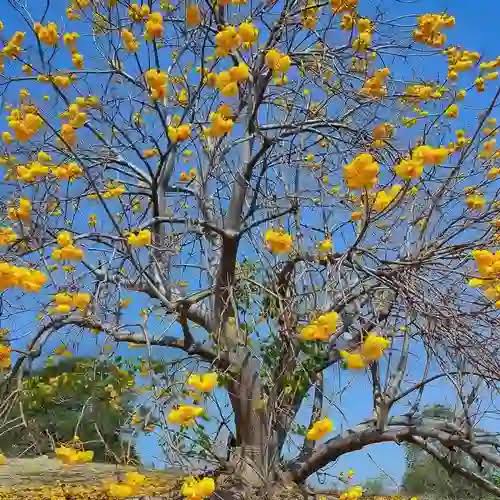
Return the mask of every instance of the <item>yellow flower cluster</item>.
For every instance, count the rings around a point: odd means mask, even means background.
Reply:
[[[444,162],[451,152],[450,149],[443,147],[437,147],[437,148],[427,145],[422,145],[415,148],[412,153],[410,158],[402,159],[399,164],[395,166],[395,173],[397,175],[405,180],[417,179],[422,175],[424,166],[429,165],[439,165]]]
[[[186,19],[186,23],[188,27],[193,27],[198,26],[201,22],[202,19],[200,10],[197,4],[191,4],[186,7],[186,13],[185,17]]]
[[[270,252],[278,254],[284,254],[290,252],[293,242],[292,236],[283,230],[270,228],[265,233],[264,238],[266,246]]]
[[[191,134],[191,124],[182,124],[178,126],[174,126],[170,125],[167,130],[168,137],[171,142],[175,144],[179,142],[187,140]]]
[[[139,43],[133,32],[125,28],[121,30],[121,37],[126,50],[130,53],[136,53],[139,47]]]
[[[17,235],[13,229],[9,227],[0,227],[0,246],[4,246],[9,245],[17,240]]]
[[[479,153],[478,158],[486,160],[495,159],[500,157],[500,150],[496,148],[496,140],[494,137],[483,143],[481,152]]]
[[[291,59],[289,55],[283,53],[276,49],[271,49],[266,52],[265,59],[265,64],[272,70],[275,75],[285,74],[289,69],[291,65]]]
[[[16,31],[3,48],[1,53],[12,59],[18,57],[22,49],[22,44],[24,40],[25,36],[25,32]]]
[[[480,78],[484,81],[489,81],[498,79],[498,75],[499,75],[498,71],[494,71],[495,69],[500,68],[500,56],[496,56],[498,57],[494,60],[482,62],[480,65],[480,69],[483,74]]]
[[[190,426],[195,423],[195,419],[205,414],[204,408],[198,406],[192,405],[179,405],[177,409],[172,409],[169,413],[167,417],[168,422],[172,424],[184,426]]]
[[[358,0],[330,0],[330,2],[331,8],[333,13],[348,12],[353,12],[357,8]]]
[[[127,471],[122,482],[110,482],[105,485],[105,488],[108,494],[113,498],[128,498],[134,496],[138,493],[138,489],[143,485],[146,480],[145,476],[135,471]]]
[[[377,192],[373,203],[373,209],[378,212],[385,210],[396,198],[402,189],[401,185],[396,184],[392,186],[388,189]]]
[[[163,18],[162,14],[159,12],[152,12],[149,16],[147,21],[145,25],[145,36],[144,34],[145,39],[150,41],[158,38],[162,37],[164,33]]]
[[[11,364],[11,350],[10,346],[2,344],[0,344],[0,370],[5,370],[10,368]]]
[[[182,182],[187,182],[195,180],[197,176],[197,172],[195,168],[191,168],[188,172],[184,171],[181,172],[179,176],[179,180]]]
[[[428,84],[411,84],[406,87],[402,98],[400,99],[404,102],[414,104],[422,101],[424,102],[433,99],[439,99],[443,96],[445,89],[441,87],[436,87],[432,85]]]
[[[333,243],[331,238],[326,238],[319,242],[317,246],[318,250],[321,254],[326,254],[330,252],[331,251],[333,247]]]
[[[54,295],[53,301],[55,305],[51,308],[51,312],[55,314],[67,314],[76,309],[83,312],[87,309],[91,301],[91,297],[89,293],[83,292],[67,293],[69,292],[59,292]]]
[[[0,290],[5,290],[8,288],[19,288],[27,292],[39,292],[45,283],[47,279],[46,275],[37,270],[24,267],[20,267],[4,262],[0,262]]]
[[[89,463],[93,460],[94,454],[92,450],[87,451],[75,449],[74,447],[71,447],[63,445],[55,448],[55,452],[56,458],[66,465],[72,465]]]
[[[185,479],[181,488],[181,494],[188,500],[201,500],[210,496],[214,493],[215,489],[215,482],[213,478],[206,477],[198,480],[193,477],[189,477]]]
[[[20,108],[13,108],[10,113],[7,119],[8,125],[14,132],[16,140],[23,142],[30,140],[43,126],[43,120],[38,114],[38,110],[33,106],[23,106]]]
[[[419,16],[417,20],[418,24],[417,28],[413,32],[413,37],[415,41],[434,47],[442,47],[446,41],[446,35],[440,31],[444,28],[449,28],[455,26],[455,17],[444,14],[436,14],[428,13],[421,16]]]
[[[150,13],[150,9],[147,4],[141,5],[135,4],[131,4],[129,8],[128,14],[130,19],[135,22],[141,22],[145,20],[149,17]]]
[[[492,252],[488,250],[480,249],[472,251],[472,255],[475,260],[479,276],[469,280],[469,286],[476,288],[481,288],[487,298],[495,302],[496,308],[500,308],[500,251]]]
[[[74,245],[72,235],[67,231],[61,231],[57,236],[57,240],[58,248],[53,249],[51,256],[54,260],[58,261],[63,260],[72,260],[79,261],[83,259],[84,255],[83,249]]]
[[[447,108],[444,113],[444,116],[448,118],[453,119],[457,118],[459,114],[459,108],[457,104],[455,103],[454,103]]]
[[[206,393],[212,392],[218,384],[218,374],[215,372],[209,372],[211,373],[197,374],[191,374],[187,380],[187,384],[201,392]]]
[[[322,314],[300,330],[299,336],[300,340],[307,341],[311,341],[315,340],[320,341],[328,341],[335,332],[337,328],[338,320],[339,316],[337,312],[334,311]]]
[[[25,165],[17,165],[16,172],[18,180],[29,183],[41,178],[45,177],[49,172],[49,167],[47,163],[51,162],[52,159],[50,155],[43,151],[40,151],[37,156],[37,160]]]
[[[58,31],[58,27],[56,23],[50,22],[45,26],[38,22],[35,22],[33,26],[34,31],[38,37],[41,42],[49,46],[56,46],[59,38]]]
[[[30,200],[26,198],[20,198],[18,201],[17,207],[13,206],[8,208],[8,218],[13,221],[21,221],[28,224],[31,220],[32,209],[32,205]]]
[[[468,208],[472,210],[479,211],[483,209],[486,205],[486,201],[485,197],[474,189],[468,190],[467,195],[466,194],[465,202]]]
[[[378,181],[379,166],[370,153],[361,153],[354,158],[351,162],[344,166],[343,173],[344,179],[348,187],[352,189],[372,188]]]
[[[244,41],[240,33],[240,28],[232,25],[228,25],[216,34],[215,39],[215,55],[218,57],[223,57],[228,55],[241,46]]]
[[[357,20],[356,25],[359,32],[358,36],[353,40],[352,45],[353,49],[359,52],[363,52],[367,50],[370,46],[372,42],[372,34],[373,28],[372,23],[370,19],[361,17]]]
[[[390,69],[385,67],[377,70],[375,72],[371,77],[366,80],[360,90],[360,94],[364,96],[375,98],[375,99],[385,97],[387,94],[387,90],[386,81],[390,73]]]
[[[348,352],[344,350],[338,351],[344,361],[348,369],[362,369],[369,365],[372,362],[378,360],[382,357],[384,352],[389,347],[390,342],[387,338],[380,336],[373,332],[370,332],[365,338],[359,350],[352,352]]]
[[[240,64],[234,66],[228,70],[225,70],[219,73],[208,73],[206,77],[207,85],[218,89],[221,93],[223,95],[227,97],[232,97],[238,95],[238,83],[248,80],[250,74],[248,66],[243,62],[238,63]]]
[[[317,421],[313,424],[306,434],[306,438],[309,440],[319,440],[323,438],[327,434],[333,431],[334,426],[332,421],[328,417],[324,417],[324,418]]]
[[[150,229],[142,229],[142,230],[130,232],[127,237],[127,241],[131,247],[143,247],[151,244],[152,239],[152,235]]]
[[[475,51],[469,51],[452,46],[445,49],[443,52],[447,57],[448,63],[448,79],[452,80],[452,81],[457,79],[460,72],[466,71],[472,68],[480,59],[480,54]]]
[[[221,137],[226,134],[230,133],[234,125],[234,122],[232,118],[233,114],[231,107],[226,104],[222,104],[216,111],[210,114],[209,118],[210,122],[210,126],[204,129],[204,135],[208,137]]]
[[[318,18],[318,13],[319,9],[316,5],[315,0],[307,0],[305,5],[301,11],[301,22],[304,27],[313,30],[316,26]]]
[[[166,72],[156,69],[149,69],[144,75],[152,100],[160,100],[165,98],[167,94],[167,89],[168,77]]]
[[[83,175],[83,171],[81,167],[75,162],[71,162],[69,163],[60,165],[51,169],[51,173],[59,180],[65,180],[72,181],[77,178]]]
[[[109,199],[118,198],[127,191],[124,185],[118,182],[109,182],[106,186],[106,190],[102,193],[102,197],[105,199]]]
[[[350,487],[340,495],[339,500],[358,500],[362,498],[363,496],[363,489],[361,486],[357,485],[358,486],[352,486]]]
[[[372,146],[376,148],[380,148],[385,146],[385,142],[389,139],[393,137],[394,131],[394,127],[390,122],[385,122],[377,125],[373,128],[372,135],[373,139]]]

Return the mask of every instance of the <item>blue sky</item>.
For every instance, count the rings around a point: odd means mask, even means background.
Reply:
[[[498,48],[498,26],[500,15],[500,6],[496,0],[479,0],[475,2],[468,0],[424,0],[420,2],[394,2],[394,0],[385,0],[385,4],[390,5],[391,12],[396,16],[419,12],[435,12],[444,10],[456,16],[457,23],[454,29],[448,31],[449,41],[480,52],[488,59],[496,57]],[[324,412],[334,419],[337,430],[341,430],[362,420],[370,415],[371,411],[370,391],[365,390],[369,380],[365,374],[356,374],[352,376],[352,384],[348,390],[344,392],[341,399],[334,397],[335,388],[345,382],[346,373],[336,371],[327,375],[327,396],[331,398],[333,403],[342,408],[341,412],[332,408]],[[377,476],[383,473],[394,479],[398,484],[404,471],[404,458],[402,448],[391,444],[372,446],[369,450],[350,454],[341,458],[331,469],[334,475],[353,467],[357,472],[357,479],[361,481],[369,477]],[[161,452],[153,436],[139,438],[139,450],[146,463],[160,463],[155,457],[161,458]],[[429,403],[452,403],[451,390],[442,381],[430,387],[425,400]],[[2,19],[10,32],[17,29],[18,20],[7,9]],[[474,120],[483,102],[478,98],[477,104],[471,100],[467,102],[469,117]],[[94,352],[95,348],[92,342],[79,342],[80,354]],[[307,402],[301,410],[298,422],[307,423],[309,407]],[[360,0],[360,13],[369,12],[372,2]],[[133,317],[144,303],[136,299],[129,314]],[[60,15],[49,16],[50,20],[60,20]],[[53,340],[54,345],[60,344],[60,337]],[[318,484],[318,480],[312,477],[311,484]],[[34,318],[26,318],[27,323],[31,323]],[[125,345],[120,351],[127,352]],[[85,43],[82,43],[83,51],[85,53]],[[345,421],[342,413],[347,417]]]

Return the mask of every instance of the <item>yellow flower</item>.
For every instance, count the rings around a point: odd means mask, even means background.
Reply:
[[[395,173],[400,177],[405,180],[416,179],[422,175],[423,171],[424,164],[422,160],[418,159],[403,159],[399,164],[395,166]]]
[[[373,75],[367,79],[360,90],[360,94],[364,96],[371,97],[376,99],[381,98],[386,96],[387,94],[386,80],[390,74],[390,70],[387,68],[382,68],[375,71]],[[358,43],[358,46],[362,44],[361,39]]]
[[[181,494],[188,500],[201,500],[213,494],[215,490],[215,482],[213,478],[208,478],[208,477],[198,480],[192,477],[189,477],[185,479],[181,488]]]
[[[0,246],[5,246],[10,244],[16,241],[17,239],[17,235],[13,229],[9,227],[0,227]]]
[[[172,409],[169,413],[167,419],[169,423],[174,424],[185,426],[190,426],[194,424],[196,418],[202,416],[204,413],[204,408],[192,405],[181,405],[176,409]]]
[[[365,339],[361,347],[361,355],[365,361],[373,361],[377,360],[381,358],[384,352],[390,344],[390,341],[384,337],[379,336],[374,333],[369,333]]]
[[[467,207],[473,210],[481,210],[485,207],[486,203],[486,200],[484,196],[478,193],[472,193],[467,196],[465,201],[467,206]]]
[[[357,500],[363,497],[363,488],[360,486],[353,486],[348,488],[345,492],[343,492],[339,498],[339,500]]]
[[[9,207],[7,213],[9,219],[14,221],[18,220],[27,223],[31,222],[32,207],[31,200],[24,198],[20,198],[18,202],[18,208],[13,207]]]
[[[339,316],[337,312],[331,311],[332,312],[325,313],[317,317],[317,318],[301,329],[299,336],[300,340],[307,341],[311,341],[315,340],[322,341],[328,341],[331,336],[336,330]]]
[[[139,47],[139,43],[132,31],[129,30],[125,28],[121,30],[121,37],[126,50],[130,53],[136,53]]]
[[[82,464],[90,462],[93,460],[94,453],[92,450],[86,451],[80,451],[70,447],[65,446],[55,447],[56,458],[60,460],[67,465]]]
[[[125,474],[125,477],[124,482],[129,485],[134,486],[138,486],[142,485],[145,481],[146,480],[146,476],[135,471],[130,471]]]
[[[271,228],[266,231],[264,238],[267,247],[272,253],[281,254],[289,253],[292,247],[293,241],[292,236],[281,229],[273,229]]]
[[[45,26],[37,22],[34,25],[34,30],[38,37],[41,42],[47,45],[52,46],[57,45],[58,39],[58,28],[56,23],[50,22]]]
[[[239,25],[238,30],[238,34],[242,41],[247,44],[252,44],[256,41],[258,37],[259,31],[256,27],[252,22],[244,22]]]
[[[348,164],[344,168],[344,179],[348,187],[352,189],[372,188],[378,181],[379,166],[370,153],[362,153],[357,156]]]
[[[142,247],[151,244],[152,239],[152,235],[150,229],[144,229],[137,232],[132,232],[127,236],[127,240],[129,244],[133,247]]]
[[[360,353],[350,353],[342,349],[339,353],[341,357],[344,361],[348,369],[353,369],[357,370],[362,369],[366,367],[364,360]]]
[[[106,485],[107,492],[111,497],[118,498],[128,498],[134,495],[134,489],[131,485],[124,483],[110,483]]]
[[[322,419],[315,422],[310,429],[306,432],[306,438],[309,440],[319,440],[323,438],[328,433],[332,432],[333,428],[333,422],[327,417]]]
[[[276,49],[271,49],[266,52],[265,61],[266,65],[272,70],[274,74],[286,73],[289,69],[291,65],[291,60],[290,56],[282,53]]]
[[[414,149],[412,153],[412,158],[421,161],[426,165],[440,165],[446,160],[450,153],[450,149],[443,147],[439,147],[435,148],[431,146],[427,145],[422,145]]]
[[[191,4],[186,7],[186,23],[188,27],[193,27],[198,26],[201,22],[202,19],[200,10],[197,4]]]
[[[187,384],[195,388],[201,392],[211,392],[217,386],[218,382],[218,375],[215,371],[210,373],[200,374],[191,374],[187,380]]]
[[[319,242],[318,244],[318,248],[319,252],[324,253],[328,253],[332,250],[333,246],[333,244],[331,238],[325,238],[325,239]]]
[[[216,34],[215,38],[215,42],[216,46],[215,53],[216,56],[221,57],[229,55],[232,51],[240,47],[242,40],[235,26],[229,25]]]
[[[11,365],[11,350],[10,346],[0,344],[0,370],[9,369]]]
[[[191,124],[183,124],[177,127],[172,126],[168,126],[168,136],[171,142],[175,144],[179,142],[187,140],[191,134]]]
[[[451,104],[446,110],[444,114],[447,118],[457,118],[459,113],[459,109],[457,104]]]
[[[4,454],[0,453],[0,465],[6,465],[7,463],[7,459]]]
[[[377,192],[375,198],[373,205],[373,209],[378,212],[385,210],[395,199],[398,195],[403,186],[395,184],[390,188],[383,191]]]
[[[160,100],[165,98],[167,94],[167,87],[168,77],[166,72],[155,69],[149,69],[144,75],[147,84],[150,90],[150,95],[153,100]]]
[[[145,25],[145,36],[144,34],[146,40],[153,40],[162,37],[164,33],[163,18],[162,14],[159,12],[152,12],[149,16],[147,21]]]

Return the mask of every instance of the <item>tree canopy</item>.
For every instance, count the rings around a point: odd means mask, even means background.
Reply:
[[[130,410],[130,422],[154,426],[169,461],[188,468],[201,459],[207,468],[230,470],[255,486],[281,478],[300,483],[344,455],[380,442],[409,443],[426,451],[445,467],[497,495],[500,488],[478,469],[453,461],[453,452],[465,453],[476,464],[500,465],[497,436],[484,430],[483,419],[492,415],[499,380],[500,232],[498,185],[500,151],[496,147],[499,57],[447,41],[461,21],[450,12],[419,12],[419,2],[279,0],[72,0],[68,2],[7,0],[9,7],[0,37],[0,86],[4,116],[0,162],[4,168],[0,202],[1,388],[5,398],[0,413],[7,422],[35,363],[43,362],[60,341],[105,360],[130,359],[139,366],[131,382],[144,397],[139,416]],[[342,395],[356,380],[368,405],[360,422],[343,421]],[[453,401],[451,413],[433,419],[422,413],[428,388],[438,384]],[[54,442],[55,454],[67,464],[92,460],[88,446]],[[208,496],[216,486],[212,477],[186,480],[181,493],[192,500]],[[112,485],[113,494],[133,493],[135,482]],[[360,498],[361,486],[346,486],[345,498]],[[231,436],[223,453],[213,445],[225,434]],[[62,390],[49,380],[50,392]]]

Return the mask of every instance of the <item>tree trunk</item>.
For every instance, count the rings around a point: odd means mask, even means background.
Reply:
[[[231,452],[231,459],[239,475],[252,486],[261,486],[273,480],[275,469],[274,465],[276,448],[273,437],[273,433],[269,426],[267,405],[263,405],[258,361],[248,353],[241,369],[239,379],[229,383],[229,394],[235,417],[236,435],[235,445]]]

